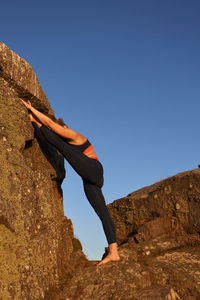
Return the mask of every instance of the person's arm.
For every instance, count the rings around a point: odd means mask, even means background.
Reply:
[[[52,120],[44,114],[40,112],[31,105],[30,101],[26,102],[23,100],[21,100],[26,107],[37,117],[40,122],[41,122],[47,127],[58,134],[71,140],[76,140],[79,134],[71,129],[62,126],[58,124]]]

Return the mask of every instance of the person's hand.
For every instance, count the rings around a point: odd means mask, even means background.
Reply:
[[[25,101],[21,99],[22,103],[28,108],[26,109],[31,109],[32,106],[30,101],[28,100],[26,103]]]

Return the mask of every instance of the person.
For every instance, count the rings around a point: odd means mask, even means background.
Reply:
[[[100,262],[95,265],[99,266],[112,261],[119,261],[120,257],[118,251],[118,246],[116,240],[116,233],[114,224],[112,220],[101,189],[104,182],[103,172],[103,167],[96,154],[93,147],[87,138],[81,134],[71,129],[66,125],[62,126],[58,124],[44,114],[39,111],[32,106],[30,101],[21,100],[28,110],[31,122],[35,123],[34,126],[37,126],[41,133],[43,134],[44,138],[58,150],[82,179],[85,194],[89,202],[101,220],[108,244],[108,253]]]

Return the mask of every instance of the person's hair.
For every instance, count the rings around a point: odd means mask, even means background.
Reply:
[[[65,123],[62,118],[58,118],[57,121],[58,124],[62,126],[66,126],[68,129],[68,127]]]

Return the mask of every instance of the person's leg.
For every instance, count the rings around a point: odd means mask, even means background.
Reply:
[[[87,198],[93,208],[99,217],[102,223],[103,227],[109,247],[109,252],[107,256],[99,263],[97,265],[99,266],[103,264],[107,263],[111,261],[116,261],[120,260],[120,258],[118,252],[116,238],[116,233],[114,224],[112,220],[103,195],[101,188],[86,181],[83,181],[84,186],[84,190]]]
[[[102,183],[103,171],[102,165],[99,162],[95,160],[90,158],[81,152],[79,150],[75,149],[68,144],[57,134],[46,127],[46,126],[42,125],[39,129],[40,131],[49,143],[53,145],[66,159],[76,172],[84,179],[94,184],[100,185],[101,187]]]
[[[108,243],[109,244],[116,242],[116,236],[115,227],[110,215],[109,211],[106,205],[105,199],[102,192],[101,188],[95,185],[83,180],[83,184],[85,193],[88,200],[95,211],[99,217],[102,223],[103,227]]]

